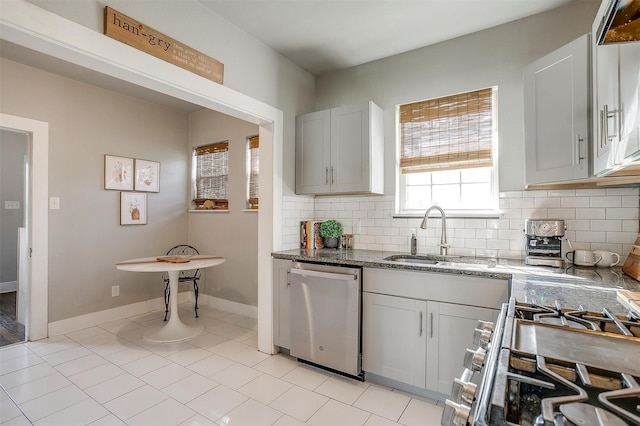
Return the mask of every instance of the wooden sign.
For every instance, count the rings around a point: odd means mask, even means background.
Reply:
[[[119,41],[180,67],[218,83],[223,84],[224,64],[184,45],[169,37],[107,6],[104,10],[104,34]]]

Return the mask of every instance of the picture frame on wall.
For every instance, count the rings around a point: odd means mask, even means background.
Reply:
[[[135,178],[134,191],[153,192],[159,192],[160,164],[159,162],[140,159],[135,159]]]
[[[104,188],[107,190],[112,190],[129,191],[133,190],[133,172],[134,160],[131,158],[109,155],[104,155]]]
[[[129,192],[121,192],[120,209],[120,225],[147,225],[147,193]]]

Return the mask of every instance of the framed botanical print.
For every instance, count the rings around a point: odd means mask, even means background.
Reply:
[[[159,192],[159,179],[160,163],[158,162],[139,159],[135,159],[135,182],[134,187],[135,191],[154,192]]]
[[[147,224],[147,194],[143,193],[129,192],[121,192],[120,213],[120,225],[143,225]]]
[[[134,160],[131,158],[108,155],[104,155],[104,188],[108,190],[121,190],[129,191],[134,189],[133,180],[133,170]]]

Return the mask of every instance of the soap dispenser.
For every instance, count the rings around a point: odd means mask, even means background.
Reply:
[[[415,233],[413,233],[411,237],[411,247],[410,251],[412,255],[416,255],[417,253],[417,239]]]

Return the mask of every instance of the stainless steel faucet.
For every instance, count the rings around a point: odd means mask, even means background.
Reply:
[[[427,209],[424,216],[423,220],[420,226],[421,229],[426,229],[427,227],[428,216],[431,211],[435,209],[439,211],[442,217],[442,227],[441,240],[439,245],[440,249],[440,255],[447,256],[447,251],[450,246],[447,242],[446,229],[446,216],[444,210],[438,206],[434,205]]]

